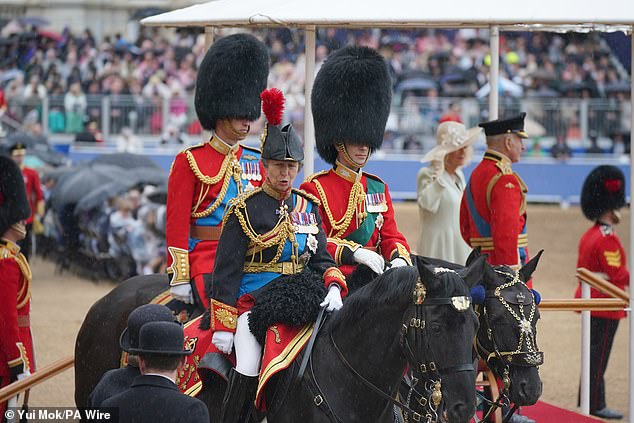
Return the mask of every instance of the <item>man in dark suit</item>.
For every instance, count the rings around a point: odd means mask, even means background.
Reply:
[[[118,408],[119,423],[153,423],[159,421],[165,423],[209,423],[209,415],[206,405],[201,401],[181,393],[175,383],[176,377],[185,362],[185,356],[193,352],[183,348],[184,338],[183,329],[181,325],[175,322],[160,321],[147,323],[140,328],[138,348],[131,348],[130,352],[138,355],[141,375],[135,378],[129,389],[104,401],[100,406],[110,408]]]
[[[147,304],[139,307],[132,311],[128,317],[127,326],[121,334],[120,341],[120,346],[122,350],[128,353],[128,361],[126,367],[110,370],[104,374],[99,382],[90,395],[88,401],[90,407],[99,407],[103,401],[128,389],[131,385],[134,379],[141,374],[139,368],[138,359],[136,355],[130,354],[130,348],[139,348],[139,330],[146,323],[153,321],[175,321],[174,317],[170,309],[164,305],[154,304]]]

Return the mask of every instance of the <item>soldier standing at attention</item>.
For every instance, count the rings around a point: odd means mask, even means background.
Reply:
[[[30,256],[31,252],[32,241],[31,237],[34,224],[36,225],[36,234],[39,233],[37,229],[37,224],[41,229],[41,219],[43,218],[45,210],[45,203],[39,176],[37,171],[24,165],[24,160],[26,153],[26,146],[19,142],[10,147],[12,158],[19,166],[23,176],[27,197],[31,210],[30,216],[26,220],[26,226],[27,234],[19,243],[22,253],[28,260]]]
[[[621,220],[619,209],[626,206],[625,193],[625,179],[623,173],[614,166],[602,165],[591,171],[584,183],[581,195],[581,206],[584,216],[593,222],[593,226],[580,238],[577,267],[584,267],[602,277],[621,289],[625,289],[629,284],[629,272],[626,265],[626,253],[614,228]],[[590,372],[590,414],[605,419],[622,419],[623,415],[618,411],[608,408],[606,404],[604,375],[606,370],[614,339],[620,320],[626,317],[626,311],[591,311]],[[591,298],[605,298],[609,296],[593,288],[591,288]],[[581,298],[581,286],[580,283],[574,297]]]
[[[246,34],[235,34],[221,39],[211,46],[202,62],[198,73],[195,96],[196,112],[203,128],[212,131],[211,139],[207,142],[185,149],[176,156],[169,176],[166,218],[166,236],[168,255],[167,272],[170,277],[170,292],[174,298],[185,303],[195,303],[201,308],[209,308],[208,297],[205,293],[205,278],[210,284],[218,242],[222,229],[222,220],[229,201],[241,193],[261,185],[264,178],[263,168],[260,163],[260,151],[254,148],[243,146],[239,142],[247,137],[251,123],[261,115],[260,94],[266,87],[269,68],[269,56],[267,48],[253,36]]]
[[[513,172],[511,165],[519,161],[522,153],[525,149],[524,140],[528,137],[524,130],[524,112],[519,115],[511,118],[481,123],[486,135],[487,149],[482,160],[473,171],[462,198],[460,213],[460,228],[463,239],[473,248],[480,247],[483,253],[488,254],[488,261],[493,265],[506,265],[517,270],[529,260],[527,248],[526,217],[526,197],[527,187],[517,173]]]
[[[372,152],[381,147],[391,102],[391,81],[384,58],[373,49],[365,47],[345,47],[331,54],[316,76],[311,100],[314,117],[316,142],[319,155],[328,163],[333,165],[332,169],[309,176],[299,188],[319,198],[321,204],[319,210],[328,242],[328,250],[345,275],[349,275],[358,263],[363,263],[378,274],[382,273],[386,260],[393,266],[411,265],[410,250],[405,238],[397,229],[392,202],[387,184],[378,177],[362,171]]]
[[[0,388],[25,377],[35,368],[33,346],[30,327],[30,295],[31,271],[28,263],[17,243],[26,236],[26,221],[31,214],[22,174],[17,164],[7,157],[0,156],[0,273],[1,277],[0,294]],[[4,415],[7,402],[0,403],[0,415]]]

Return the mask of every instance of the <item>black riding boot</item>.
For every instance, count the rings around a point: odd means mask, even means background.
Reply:
[[[243,375],[237,372],[234,367],[231,371],[227,389],[222,404],[221,423],[243,423],[247,415],[251,404],[254,400],[254,395],[257,388],[258,380],[257,376],[251,377]]]

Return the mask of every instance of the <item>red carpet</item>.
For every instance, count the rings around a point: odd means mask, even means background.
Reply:
[[[539,401],[533,406],[521,408],[521,413],[533,419],[538,423],[595,423],[604,421],[595,417],[583,415],[573,411],[568,410],[540,401]]]

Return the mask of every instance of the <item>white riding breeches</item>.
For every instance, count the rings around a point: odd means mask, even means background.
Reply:
[[[236,355],[236,371],[241,374],[247,376],[258,376],[261,363],[262,347],[251,332],[248,325],[248,317],[251,312],[246,312],[238,317],[236,333],[234,339],[234,347]]]

